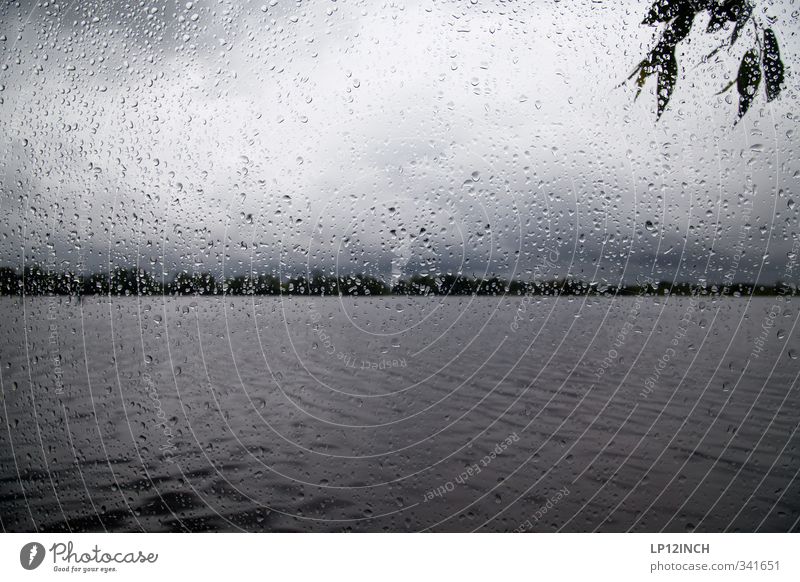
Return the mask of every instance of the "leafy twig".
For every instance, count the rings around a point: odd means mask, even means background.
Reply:
[[[735,44],[748,22],[752,22],[756,46],[747,51],[741,61],[736,79],[723,88],[719,94],[726,92],[736,83],[740,98],[737,121],[743,117],[751,106],[763,76],[765,80],[766,95],[768,103],[777,98],[781,92],[785,76],[785,68],[781,59],[776,36],[770,28],[764,28],[757,20],[751,0],[655,0],[642,23],[653,26],[664,25],[657,44],[629,76],[626,83],[638,75],[636,99],[649,77],[657,73],[657,119],[665,112],[678,80],[677,45],[689,35],[696,16],[701,12],[708,12],[710,17],[706,32],[715,33],[730,23],[735,23],[729,41],[721,44],[701,61],[706,62],[726,46],[730,47]]]

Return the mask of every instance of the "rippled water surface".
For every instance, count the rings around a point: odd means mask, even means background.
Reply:
[[[778,298],[639,297],[613,298],[336,298],[220,297],[74,298],[2,298],[1,355],[3,422],[0,432],[0,513],[4,530],[114,530],[397,531],[430,529],[441,531],[576,531],[797,530],[800,517],[798,351],[796,300]]]

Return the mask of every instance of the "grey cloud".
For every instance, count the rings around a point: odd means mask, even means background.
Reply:
[[[48,15],[38,7],[25,27],[26,5],[5,8],[0,122],[3,128],[2,205],[15,209],[3,218],[2,262],[19,266],[22,247],[29,260],[39,260],[52,244],[60,261],[94,270],[115,262],[168,270],[324,269],[364,267],[388,275],[401,243],[386,234],[401,224],[416,234],[405,268],[531,273],[545,248],[558,248],[562,268],[584,277],[631,278],[655,265],[668,278],[711,277],[733,265],[744,217],[742,195],[754,202],[743,273],[754,277],[762,257],[769,257],[762,278],[780,278],[796,229],[796,210],[787,207],[799,165],[791,144],[796,86],[769,107],[759,103],[741,125],[732,128],[735,105],[715,93],[736,65],[736,50],[704,65],[685,57],[685,75],[668,114],[655,124],[652,87],[634,104],[630,87],[617,87],[652,39],[652,31],[638,25],[647,4],[576,2],[446,4],[427,2],[381,7],[371,3],[267,1],[243,4],[199,2],[71,4]],[[788,24],[779,29],[787,65],[797,70],[797,39]],[[789,2],[769,7],[779,22],[791,22]],[[691,52],[701,54],[707,41],[698,37]],[[394,218],[379,209],[399,207]]]

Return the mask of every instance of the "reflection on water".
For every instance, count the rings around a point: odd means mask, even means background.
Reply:
[[[2,298],[2,395],[5,424],[0,431],[0,513],[4,530],[98,530],[199,531],[212,530],[397,531],[402,530],[573,531],[798,530],[800,490],[797,424],[800,417],[795,301],[782,299],[640,298],[289,298],[262,297],[148,298],[97,299]]]

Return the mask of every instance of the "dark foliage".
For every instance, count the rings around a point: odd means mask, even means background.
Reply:
[[[648,78],[653,75],[657,75],[657,119],[664,113],[678,83],[679,67],[676,51],[677,45],[688,36],[698,14],[702,12],[708,13],[709,21],[705,32],[714,34],[729,26],[733,27],[730,38],[712,53],[710,57],[725,46],[732,47],[740,37],[746,26],[752,22],[756,46],[746,51],[741,61],[736,78],[720,92],[728,91],[735,83],[739,94],[739,104],[737,121],[747,113],[756,96],[762,77],[765,79],[766,98],[769,103],[779,96],[784,82],[785,68],[781,59],[777,39],[772,29],[763,27],[755,17],[751,0],[655,0],[644,19],[642,24],[663,27],[658,41],[653,49],[639,64],[628,79],[636,78],[638,97]]]
[[[86,276],[49,272],[35,266],[25,269],[24,273],[7,267],[0,268],[0,295],[50,296],[55,295],[86,296],[141,296],[164,295],[189,296],[220,295],[234,296],[257,295],[318,296],[380,296],[391,295],[440,297],[453,296],[551,296],[680,295],[795,295],[795,286],[780,283],[773,286],[756,286],[746,283],[721,286],[663,282],[648,285],[602,286],[570,278],[531,282],[493,277],[486,279],[449,274],[438,276],[416,275],[398,282],[391,288],[380,279],[369,275],[329,276],[316,272],[309,277],[295,277],[282,282],[275,275],[240,276],[219,280],[209,273],[180,273],[170,281],[163,284],[143,270],[117,268],[110,273],[99,273]]]

